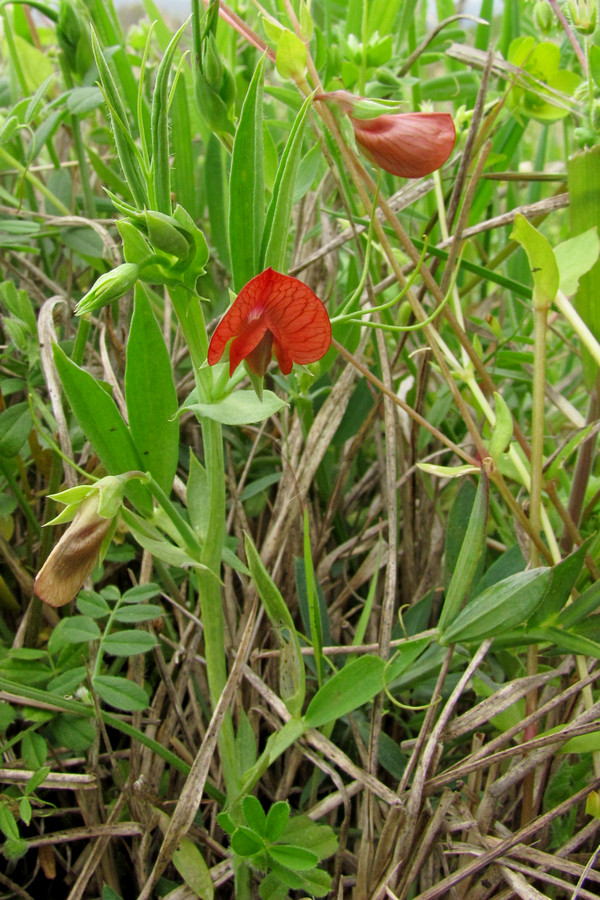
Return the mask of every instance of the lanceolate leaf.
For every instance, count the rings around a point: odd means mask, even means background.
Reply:
[[[458,558],[447,591],[439,623],[442,630],[455,618],[462,604],[470,589],[485,544],[489,496],[489,482],[486,474],[482,468],[479,484]]]
[[[125,389],[129,422],[132,438],[143,461],[142,468],[150,473],[165,492],[170,493],[177,466],[179,449],[179,427],[177,415],[177,396],[174,384],[169,355],[160,329],[153,314],[145,291],[139,282],[135,291],[135,305],[127,348],[127,361],[125,377]]]
[[[128,427],[121,416],[113,399],[89,373],[72,362],[56,344],[54,350],[54,361],[67,399],[75,417],[109,474],[116,475],[135,470],[144,471],[144,464],[137,450]],[[152,506],[149,493],[143,485],[133,481],[128,484],[127,495],[143,510],[149,510]]]
[[[259,251],[264,219],[263,131],[263,94],[264,56],[256,68],[243,105],[233,145],[230,179],[230,214],[229,229],[232,270],[235,290],[239,292],[244,284],[259,272]]]
[[[277,172],[271,199],[267,212],[261,246],[260,270],[270,266],[278,271],[285,271],[285,258],[296,177],[300,161],[305,124],[312,103],[313,95],[309,95],[304,102],[296,118],[287,141]]]
[[[475,597],[456,617],[441,636],[440,642],[444,645],[461,641],[471,641],[498,636],[526,621],[539,605],[547,591],[552,578],[552,568],[537,568],[515,574],[491,586]]]

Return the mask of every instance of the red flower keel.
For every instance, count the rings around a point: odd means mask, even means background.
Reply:
[[[291,371],[293,363],[306,364],[316,361],[324,356],[331,344],[331,326],[325,306],[309,287],[297,279],[268,268],[245,285],[232,305],[222,318],[210,342],[207,359],[211,366],[219,361],[228,342],[232,340],[230,351],[230,375],[244,358],[250,371],[258,375],[264,375],[274,352],[282,372],[287,375]]]

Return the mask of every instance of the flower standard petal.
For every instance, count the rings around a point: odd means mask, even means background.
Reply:
[[[309,287],[297,279],[268,269],[271,275],[265,311],[266,322],[274,337],[275,350],[278,360],[285,355],[298,364],[307,364],[316,361],[324,356],[331,343],[331,325],[327,311],[323,303]]]
[[[357,143],[377,165],[394,175],[409,178],[418,178],[430,174],[441,167],[447,160],[454,146],[456,135],[452,117],[445,113],[398,113],[400,114],[383,115],[370,119],[358,119],[351,117]]]
[[[331,326],[327,312],[322,302],[307,285],[297,279],[268,268],[245,285],[232,305],[223,317],[211,339],[207,357],[209,364],[214,365],[221,357],[228,342],[233,338],[230,350],[230,375],[234,372],[241,361],[245,358],[251,371],[262,376],[265,372],[271,353],[271,343],[283,374],[290,374],[293,362],[304,364],[318,360],[327,352],[331,342]]]

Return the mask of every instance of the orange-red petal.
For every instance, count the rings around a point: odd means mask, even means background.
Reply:
[[[245,285],[232,305],[223,317],[212,337],[208,352],[208,361],[212,366],[220,359],[228,342],[234,338],[230,351],[230,372],[234,371],[240,361],[253,352],[268,330],[272,334],[274,351],[283,373],[288,375],[293,363],[306,364],[320,359],[327,351],[331,342],[331,326],[325,306],[309,287],[297,279],[268,268]]]
[[[357,142],[373,162],[390,173],[401,177],[418,178],[427,175],[440,168],[450,156],[455,143],[456,136],[454,124],[451,115],[444,113],[407,113],[403,114],[386,114],[370,119],[361,119],[351,118]]]

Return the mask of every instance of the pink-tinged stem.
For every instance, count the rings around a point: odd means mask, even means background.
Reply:
[[[243,37],[251,44],[264,53],[265,51],[271,61],[275,63],[275,54],[257,34],[231,9],[221,2],[219,6],[219,14],[222,19],[230,25]],[[205,7],[209,6],[211,0],[203,0]]]
[[[564,14],[557,0],[548,0],[549,3],[560,22],[564,31],[573,47],[576,54],[582,67],[583,72],[588,76],[588,64],[583,50],[576,38],[569,23]]]

